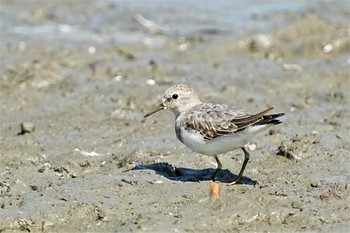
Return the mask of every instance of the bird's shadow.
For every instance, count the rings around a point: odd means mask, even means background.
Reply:
[[[210,180],[211,175],[216,171],[212,168],[202,169],[180,168],[174,168],[171,164],[167,163],[152,163],[154,164],[140,165],[134,165],[136,166],[130,170],[152,170],[156,172],[156,174],[160,175],[167,178],[167,179],[185,182],[194,182],[205,181]],[[217,176],[215,180],[217,181],[226,183],[227,181],[231,181],[235,179],[237,175],[233,174],[228,169],[223,169]],[[243,176],[238,183],[248,185],[255,185],[258,183],[248,177]]]

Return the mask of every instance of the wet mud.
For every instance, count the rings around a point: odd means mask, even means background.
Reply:
[[[262,8],[255,2],[223,2],[202,6],[198,2],[166,3],[152,2],[148,5],[138,2],[102,1],[84,1],[71,3],[62,1],[5,1],[0,1],[1,20],[0,133],[0,232],[350,232],[349,150],[350,115],[349,36],[349,3],[345,1],[294,2],[286,6],[268,0]],[[190,151],[175,138],[173,113],[162,111],[144,120],[143,115],[161,100],[163,93],[170,85],[184,83],[193,87],[204,101],[230,104],[254,113],[273,105],[276,112],[285,112],[283,123],[257,136],[252,142],[254,146],[241,184],[228,187],[224,181],[236,177],[243,161],[243,154],[238,150],[219,156],[224,169],[218,180],[220,191],[214,199],[210,197],[210,175],[215,169],[215,159]]]

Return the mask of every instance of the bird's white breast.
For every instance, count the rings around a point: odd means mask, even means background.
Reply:
[[[211,156],[216,155],[234,150],[243,147],[247,143],[244,136],[243,139],[240,134],[227,136],[224,136],[210,140],[205,140],[203,136],[199,132],[193,131],[188,131],[181,127],[180,131],[180,135],[181,139],[179,138],[185,145],[194,151],[202,154]]]
[[[205,140],[203,136],[199,132],[195,131],[187,131],[184,127],[180,126],[180,127],[176,126],[176,130],[178,139],[184,143],[188,147],[194,151],[202,154],[211,156],[220,154],[228,152],[242,147],[249,142],[250,139],[258,133],[271,126],[269,125],[265,125],[261,126],[255,126],[249,127],[242,131],[225,136],[218,137],[210,140]]]

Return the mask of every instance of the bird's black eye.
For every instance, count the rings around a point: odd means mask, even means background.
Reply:
[[[172,97],[173,99],[177,99],[178,98],[178,94],[173,94]]]

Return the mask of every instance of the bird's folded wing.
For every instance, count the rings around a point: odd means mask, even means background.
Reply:
[[[256,123],[263,119],[264,115],[274,108],[269,108],[263,111],[253,115],[245,113],[241,111],[237,111],[237,109],[233,109],[227,108],[226,111],[219,111],[219,109],[210,108],[206,111],[202,112],[199,114],[195,112],[192,114],[188,114],[185,122],[185,128],[191,130],[197,131],[207,140],[213,139],[222,136],[232,134],[247,127],[248,126]]]

